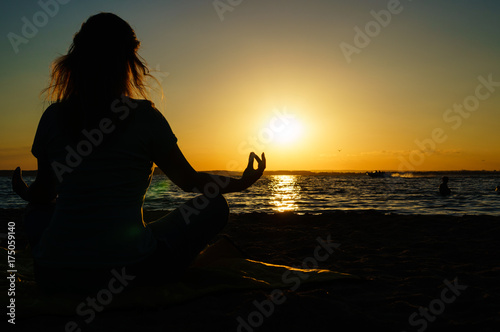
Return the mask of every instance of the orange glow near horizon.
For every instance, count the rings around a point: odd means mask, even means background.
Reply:
[[[355,171],[378,170],[398,171],[469,170],[500,170],[500,111],[500,74],[498,67],[500,48],[495,33],[500,27],[497,13],[500,5],[492,2],[485,7],[469,2],[457,3],[449,16],[449,6],[441,3],[408,2],[401,13],[394,19],[347,61],[339,44],[355,44],[355,26],[362,27],[373,18],[369,12],[383,10],[388,3],[375,1],[358,3],[312,0],[308,2],[248,2],[225,13],[226,17],[222,22],[211,4],[198,5],[185,2],[157,2],[145,9],[139,2],[89,1],[68,3],[52,21],[16,53],[8,45],[0,51],[2,69],[0,94],[4,103],[0,112],[0,169],[36,169],[36,159],[29,153],[38,122],[46,105],[38,96],[48,83],[49,66],[56,56],[67,52],[72,36],[89,16],[98,12],[114,12],[130,23],[141,43],[140,55],[146,60],[164,92],[152,91],[151,99],[169,122],[187,159],[196,170],[245,170],[249,152],[266,153],[268,170]],[[8,13],[4,25],[18,34],[21,27],[19,18],[36,11],[36,7],[0,3],[1,11]],[[435,129],[442,130],[437,140],[432,136]]]

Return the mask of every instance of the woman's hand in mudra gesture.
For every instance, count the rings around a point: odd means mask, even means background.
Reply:
[[[266,167],[266,160],[265,155],[263,152],[260,159],[254,152],[250,152],[249,158],[247,167],[243,173],[241,180],[245,187],[248,188],[258,180],[262,175]],[[254,160],[258,161],[257,162],[257,169],[254,169]]]
[[[22,178],[21,171],[20,167],[17,167],[13,173],[12,178],[12,190],[22,198],[26,200],[26,194],[29,188]]]

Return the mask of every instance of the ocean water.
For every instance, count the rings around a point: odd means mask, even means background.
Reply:
[[[500,193],[495,191],[496,186],[500,185],[500,174],[449,175],[449,186],[453,194],[448,197],[439,197],[437,189],[441,181],[441,174],[393,174],[384,178],[371,178],[362,173],[354,174],[335,173],[330,175],[266,175],[250,188],[243,192],[226,194],[232,213],[246,213],[257,212],[270,213],[292,211],[299,214],[306,213],[318,214],[334,210],[349,210],[353,211],[374,210],[386,213],[411,214],[490,215],[500,216]],[[155,174],[146,196],[144,208],[150,210],[171,210],[197,194],[183,192],[162,175]],[[0,177],[0,208],[22,208],[27,204],[11,191],[9,177]],[[25,177],[27,183],[34,181],[33,177]]]

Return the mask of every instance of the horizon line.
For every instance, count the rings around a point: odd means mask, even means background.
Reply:
[[[360,173],[373,172],[373,169],[365,170],[337,170],[333,169],[327,170],[318,170],[284,169],[277,169],[275,170],[265,170],[264,175],[267,173],[277,173],[281,172],[286,173],[307,173],[311,174],[320,173]],[[436,172],[443,173],[450,172],[448,173],[467,172],[492,172],[490,173],[500,172],[499,170],[471,169],[438,170],[406,170],[402,171],[396,170],[389,170],[379,169],[376,171],[380,171],[390,173],[429,173],[427,172],[438,173]],[[245,170],[237,170],[235,171],[211,169],[213,170],[202,170],[199,172],[218,173],[239,173]],[[11,173],[15,171],[12,169],[5,169],[0,171],[0,176],[5,173]],[[164,173],[157,166],[153,172],[156,173]],[[30,173],[37,172],[37,170],[22,170],[22,172],[28,172]]]

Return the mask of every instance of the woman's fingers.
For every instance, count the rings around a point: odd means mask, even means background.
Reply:
[[[258,170],[263,171],[266,167],[266,162],[265,153],[263,152],[261,156],[262,159],[261,160],[258,165]]]
[[[22,178],[21,171],[20,167],[17,167],[14,171],[12,178],[12,187],[13,191],[23,198],[23,196],[27,190],[29,188],[28,187]]]
[[[17,167],[14,171],[12,177],[13,184],[15,181],[16,183],[20,180],[22,180],[21,171],[20,167]]]
[[[258,164],[257,167],[257,172],[258,170],[261,174],[263,172],[266,167],[266,160],[265,155],[263,152],[260,159],[256,154],[254,158],[256,159]]]
[[[263,173],[266,167],[266,160],[265,155],[266,154],[262,153],[261,157],[257,156],[254,152],[249,153],[249,158],[247,167],[245,171],[247,175],[253,174],[253,176],[257,176],[259,179]],[[254,160],[258,161],[257,162],[257,169],[254,169]]]
[[[248,162],[247,169],[253,169],[253,163],[254,159],[256,156],[254,152],[250,152]]]
[[[260,159],[254,152],[252,152],[249,154],[249,158],[247,168],[248,169],[254,170],[253,166],[254,160],[256,160],[258,165],[257,168],[257,170],[262,171],[266,168],[266,160],[265,155],[263,152]]]
[[[243,173],[242,178],[243,182],[246,183],[246,188],[250,186],[258,180],[263,174],[264,170],[266,167],[266,160],[265,155],[263,152],[260,159],[253,151],[249,155],[248,163],[247,167]],[[255,170],[253,165],[255,159],[258,164]]]

